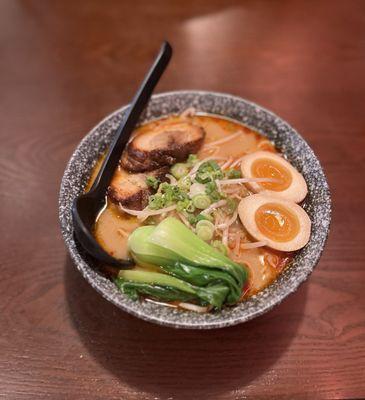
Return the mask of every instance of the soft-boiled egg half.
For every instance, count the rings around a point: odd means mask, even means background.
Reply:
[[[303,177],[292,165],[279,155],[266,151],[258,151],[243,157],[241,164],[241,170],[244,178],[251,178],[268,179],[268,181],[256,182],[250,182],[246,184],[253,192],[273,195],[280,198],[290,200],[299,203],[304,199],[308,191],[306,182]]]
[[[309,240],[311,229],[311,222],[306,212],[297,204],[291,201],[281,199],[261,194],[255,194],[242,199],[238,207],[238,212],[242,223],[251,236],[260,241],[265,242],[267,246],[280,251],[295,251],[305,246]]]

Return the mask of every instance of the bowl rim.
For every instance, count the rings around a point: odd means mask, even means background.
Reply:
[[[117,302],[113,296],[102,288],[91,279],[85,268],[93,269],[81,256],[76,248],[71,248],[69,243],[68,230],[62,209],[62,205],[67,184],[68,173],[74,161],[78,151],[84,147],[91,135],[95,132],[104,124],[119,114],[124,112],[128,108],[130,104],[126,104],[107,115],[88,131],[74,149],[64,171],[61,181],[59,197],[59,218],[62,234],[64,240],[69,254],[73,262],[82,275],[93,288],[107,300],[117,307],[128,313],[146,321],[169,327],[184,329],[215,329],[235,325],[246,322],[263,314],[269,311],[275,306],[279,304],[292,293],[296,291],[299,287],[309,276],[317,265],[326,245],[330,231],[332,210],[332,200],[330,190],[324,169],[319,160],[312,149],[302,136],[286,121],[273,112],[254,102],[238,96],[222,92],[188,89],[156,93],[152,96],[151,100],[178,95],[188,95],[211,96],[229,99],[244,103],[249,106],[259,109],[273,118],[283,122],[291,132],[307,145],[317,162],[320,169],[323,174],[325,185],[324,189],[327,194],[326,200],[328,223],[325,227],[325,236],[322,244],[312,260],[311,267],[287,288],[282,288],[279,294],[275,297],[275,301],[269,301],[262,307],[250,313],[228,318],[222,320],[205,322],[203,319],[199,324],[194,324],[183,322],[169,321],[151,314],[136,311],[123,302]],[[251,298],[258,296],[270,287],[273,284],[270,285]],[[250,125],[236,120],[237,122],[250,127]],[[71,242],[75,245],[75,241],[72,234]],[[262,134],[257,127],[252,128]],[[154,119],[148,119],[149,122]],[[159,306],[165,308],[167,306]]]

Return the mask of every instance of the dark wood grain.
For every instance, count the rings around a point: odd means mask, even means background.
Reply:
[[[365,398],[365,210],[364,206],[365,136],[365,1],[235,1],[231,0],[139,1],[74,1],[0,0],[0,196],[0,234],[1,264],[0,299],[0,399],[133,399],[358,398]],[[122,312],[104,300],[90,288],[71,264],[60,235],[57,204],[59,184],[66,163],[77,143],[95,123],[130,99],[163,37],[168,38],[176,49],[173,62],[158,87],[159,91],[193,88],[233,93],[257,102],[281,115],[299,130],[317,153],[327,173],[332,192],[334,205],[332,229],[323,257],[308,282],[269,314],[243,325],[209,332],[177,331],[142,322]]]

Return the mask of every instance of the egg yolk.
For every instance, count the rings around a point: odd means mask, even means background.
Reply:
[[[261,158],[252,162],[251,172],[254,177],[261,178],[272,178],[277,180],[277,182],[263,182],[259,184],[267,190],[278,191],[282,191],[287,189],[291,184],[292,180],[292,176],[289,170],[276,161],[268,158]]]
[[[295,238],[299,232],[300,226],[298,218],[291,210],[279,204],[271,203],[267,203],[257,209],[255,215],[255,221],[259,231],[269,239],[278,242],[287,242]]]

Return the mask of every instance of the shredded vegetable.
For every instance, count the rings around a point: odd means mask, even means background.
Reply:
[[[178,182],[174,176],[170,174],[166,174],[166,177],[170,180],[170,184],[172,185],[176,185]]]
[[[219,143],[219,145],[226,142],[231,140],[243,134],[242,133],[241,131],[236,131],[236,132],[230,135],[225,137],[225,138],[220,139],[213,142],[208,143],[203,147],[207,148],[218,145]]]
[[[196,109],[194,107],[190,107],[186,109],[180,114],[180,117],[184,119],[186,118],[193,117],[196,113]]]
[[[221,200],[217,202],[210,205],[209,207],[202,211],[203,216],[204,215],[208,214],[214,210],[215,209],[223,206],[228,202],[225,200]]]
[[[184,215],[180,212],[178,213],[177,213],[182,222],[190,229],[193,230],[193,227],[192,226]]]
[[[150,210],[146,208],[140,211],[128,209],[119,204],[119,208],[124,212],[130,215],[135,216],[139,219],[143,219],[148,217],[150,216],[154,216],[158,215],[175,210],[176,209],[176,205],[174,205],[164,208],[156,210]]]
[[[194,311],[198,313],[205,313],[211,310],[211,306],[204,306],[206,307],[199,306],[195,304],[189,303],[180,302],[178,305],[179,307],[190,311]]]
[[[124,238],[124,237],[128,237],[128,233],[123,229],[122,228],[118,228],[117,230],[118,234]]]
[[[276,183],[281,182],[277,179],[273,178],[241,178],[239,179],[228,179],[218,180],[215,182],[219,185],[226,185],[237,184],[253,182],[261,183],[262,182],[269,182]]]
[[[262,241],[257,241],[259,242],[247,243],[241,244],[241,248],[244,249],[251,249],[266,246],[267,244],[266,242]]]
[[[232,217],[225,222],[217,225],[217,228],[223,230],[227,229],[228,228],[234,223],[236,222],[238,216],[238,212],[239,211],[235,210]]]
[[[227,247],[228,245],[229,228],[228,226],[227,228],[223,230],[222,239],[222,241],[223,245]]]
[[[231,168],[233,168],[240,164],[242,161],[242,159],[247,155],[245,155],[239,158],[231,164]]]
[[[239,254],[240,247],[241,241],[241,232],[237,232],[236,234],[235,241],[234,249],[233,250],[235,255],[238,256]]]
[[[233,159],[231,156],[221,167],[222,171],[223,170],[229,167],[233,160]]]

